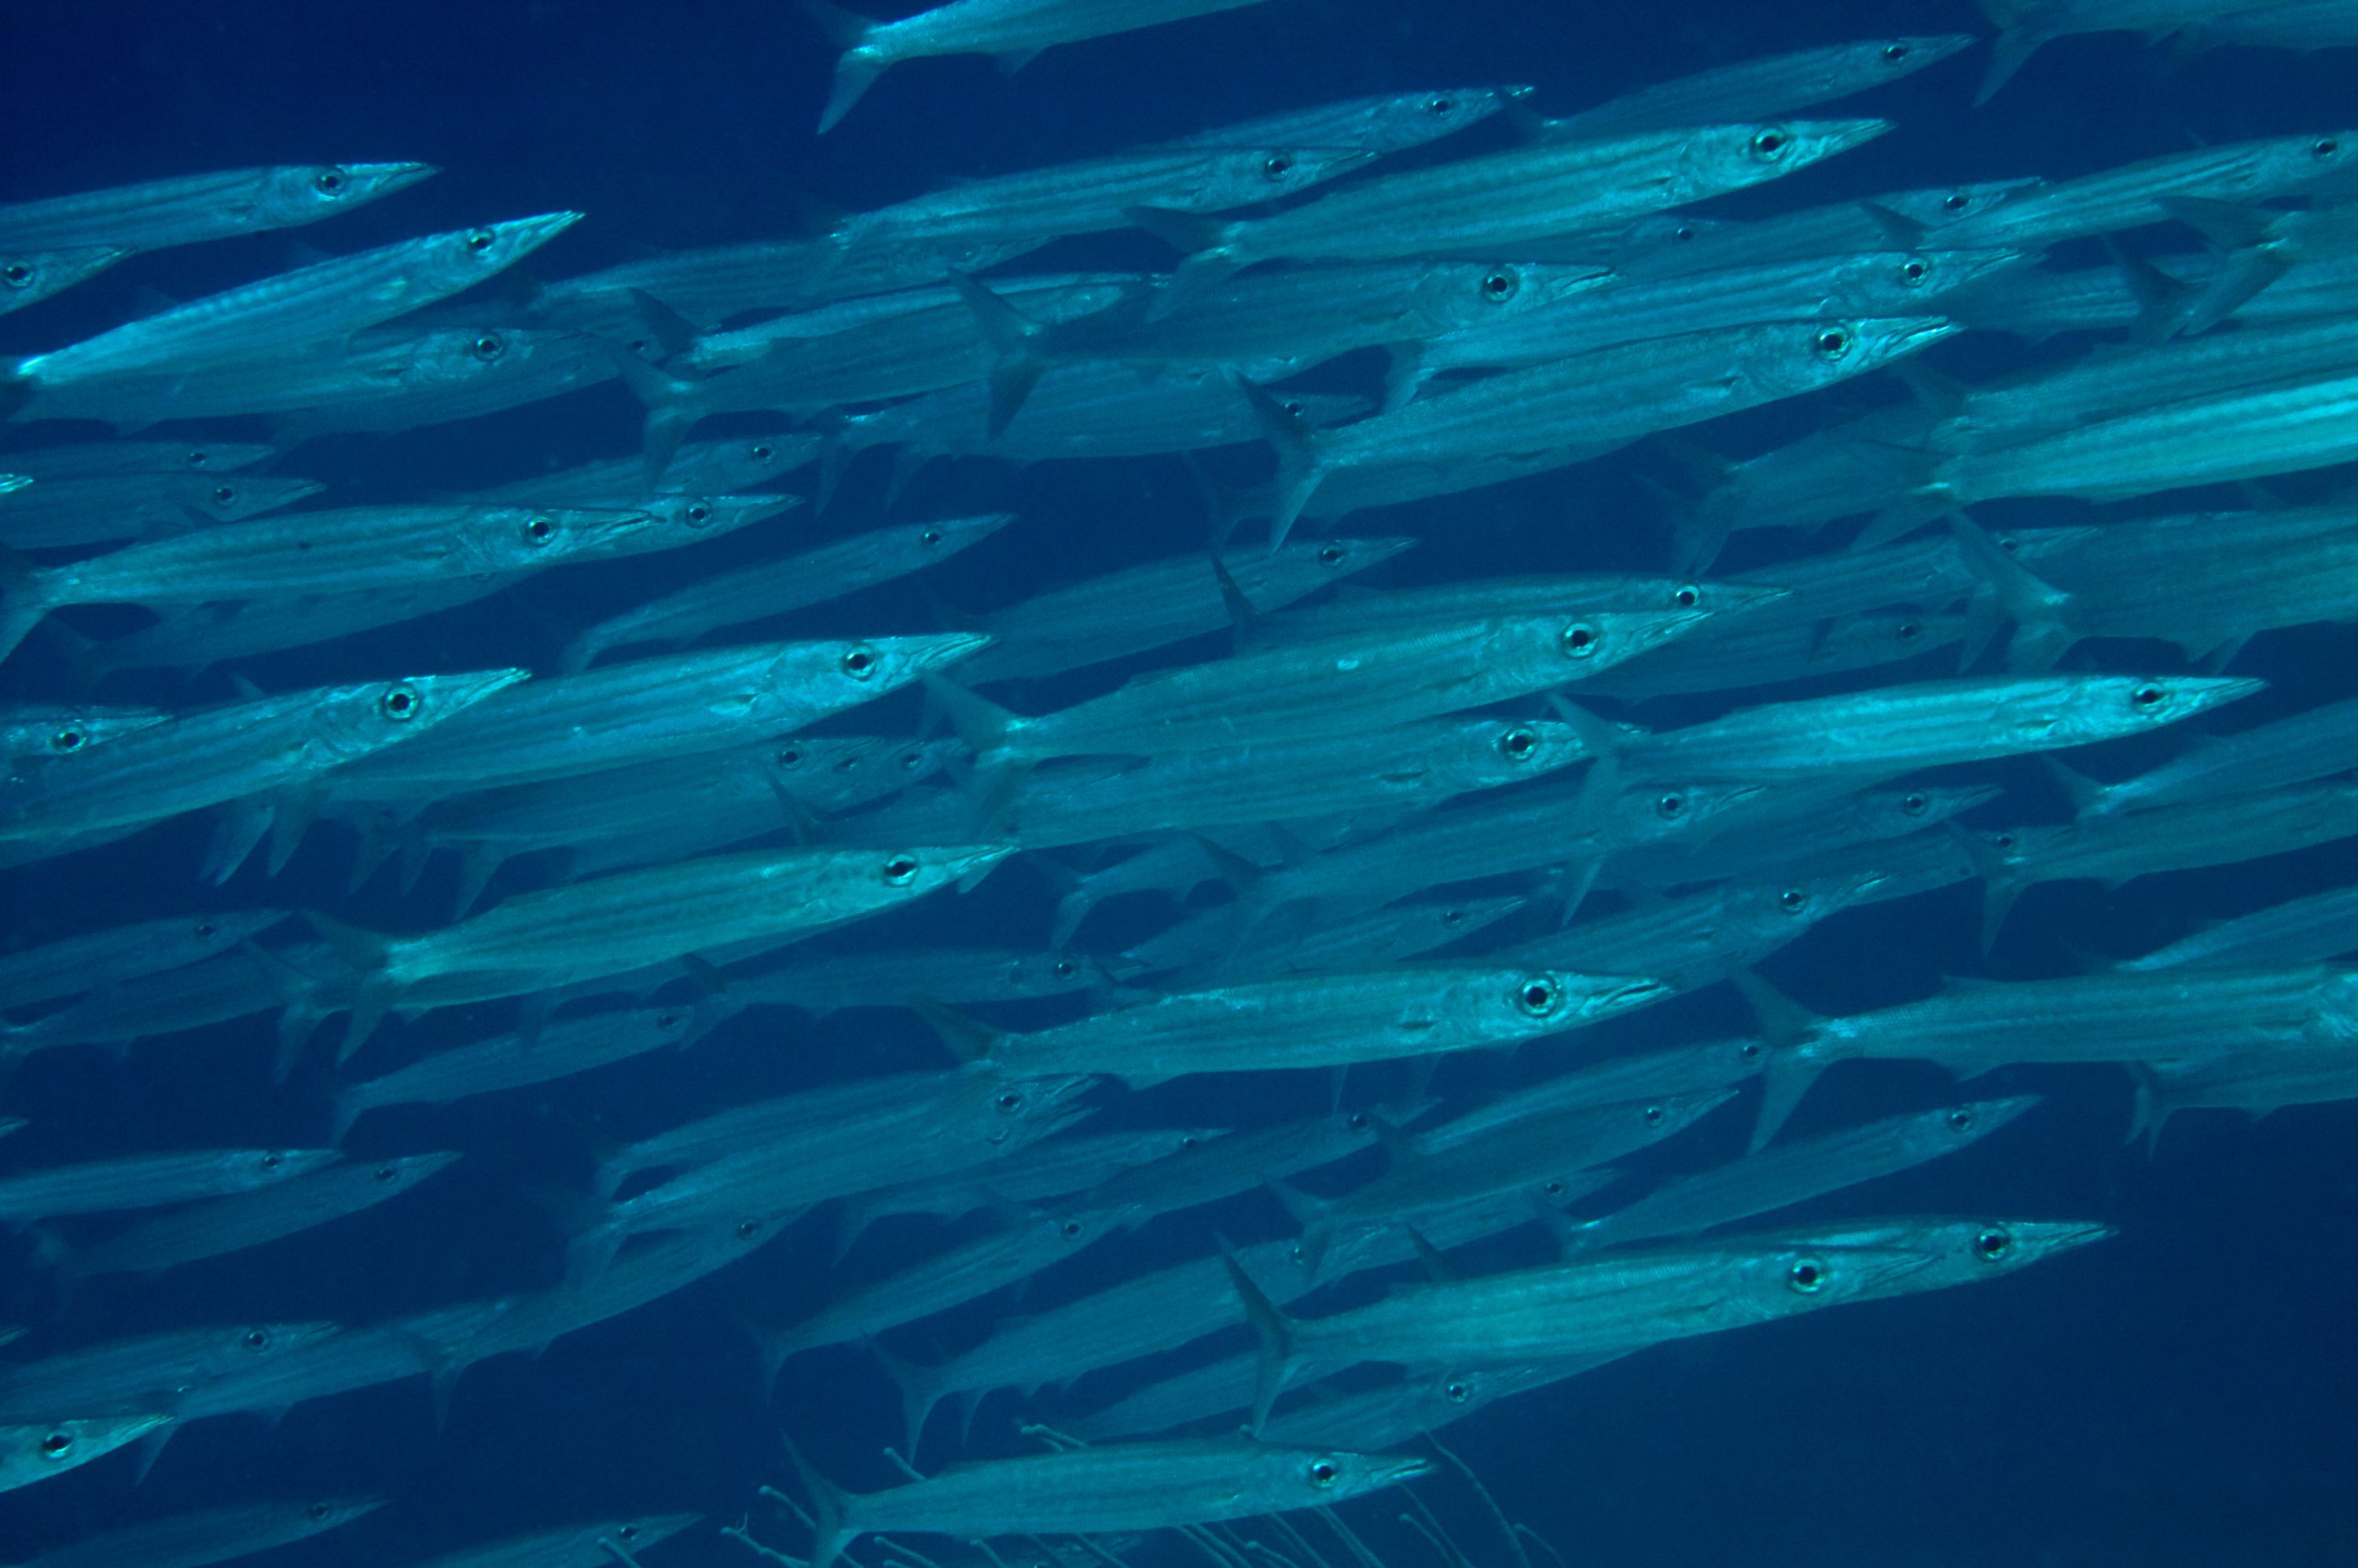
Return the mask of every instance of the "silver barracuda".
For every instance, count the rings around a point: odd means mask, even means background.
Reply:
[[[431,166],[420,163],[365,163],[233,169],[0,206],[0,250],[14,245],[106,245],[146,251],[308,224],[395,193],[438,172]]]

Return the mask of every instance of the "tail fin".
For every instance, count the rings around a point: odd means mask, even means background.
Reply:
[[[914,1365],[900,1357],[871,1338],[866,1342],[901,1392],[904,1424],[904,1450],[914,1458],[930,1413],[946,1391],[936,1368]]]
[[[1747,969],[1737,969],[1728,977],[1750,1006],[1771,1049],[1762,1075],[1764,1095],[1758,1119],[1747,1152],[1758,1152],[1776,1135],[1824,1066],[1811,1051],[1823,1021]]]
[[[1980,942],[1985,954],[1994,946],[1995,939],[2017,899],[2030,884],[2029,880],[2015,871],[2008,861],[1982,837],[1952,821],[1944,824],[1964,850],[1984,885],[1983,915]]]
[[[2143,1136],[2147,1160],[2154,1158],[2160,1132],[2175,1108],[2165,1098],[2159,1078],[2147,1065],[2137,1063],[2125,1064],[2135,1081],[2135,1095],[2131,1121],[2125,1138],[2125,1142],[2134,1142]]]
[[[1030,721],[930,672],[920,677],[926,690],[946,714],[958,735],[976,754],[974,786],[979,807],[986,819],[999,814],[1035,759],[1019,750],[1020,738]]]
[[[1249,400],[1271,445],[1277,450],[1279,469],[1270,528],[1270,552],[1275,554],[1325,476],[1318,463],[1314,429],[1305,421],[1232,368],[1228,378]]]
[[[1249,1430],[1255,1437],[1260,1434],[1275,1400],[1294,1368],[1293,1325],[1253,1281],[1226,1242],[1222,1242],[1222,1256],[1230,1277],[1256,1334],[1260,1347],[1252,1416]]]
[[[696,383],[665,373],[625,348],[617,347],[612,355],[624,384],[647,409],[643,430],[644,481],[650,492],[656,488],[685,436],[699,417],[691,405]]]
[[[2052,756],[2041,753],[2034,758],[2070,801],[2078,818],[2112,814],[2115,808],[2107,805],[2112,787],[2099,783],[2057,761]]]
[[[1043,329],[986,287],[961,273],[953,273],[949,281],[972,315],[993,356],[989,381],[990,403],[987,434],[996,442],[1022,406],[1044,367],[1034,347]]]
[[[962,1062],[984,1061],[991,1057],[1005,1039],[1005,1034],[985,1023],[944,1004],[919,998],[912,1002],[913,1011],[938,1034],[946,1047]]]
[[[2074,596],[2044,581],[2011,557],[1976,524],[1961,512],[1952,512],[1947,520],[1967,568],[1992,589],[2004,611],[2017,626],[2006,650],[2008,669],[2033,672],[2048,670],[2079,639],[2065,619]]]
[[[39,572],[14,552],[0,546],[0,660],[5,660],[49,612],[51,604],[41,591]]]
[[[1999,92],[2046,38],[2043,34],[2029,29],[2025,25],[2039,7],[2037,0],[1976,0],[1984,13],[2000,30],[1982,82],[1973,102],[1978,108]]]
[[[809,1497],[816,1534],[807,1568],[831,1568],[858,1532],[848,1525],[845,1516],[849,1495],[815,1471],[796,1447],[781,1434],[781,1442],[802,1487]]]
[[[1186,254],[1147,311],[1148,320],[1160,320],[1184,308],[1219,284],[1241,264],[1230,246],[1231,228],[1225,221],[1191,212],[1145,206],[1124,208],[1124,216],[1136,226]]]
[[[799,0],[806,15],[842,53],[838,61],[830,92],[817,130],[822,135],[838,123],[881,74],[886,63],[866,47],[872,23],[826,0]]]
[[[368,1037],[395,998],[397,988],[384,972],[390,957],[390,941],[384,935],[346,925],[313,912],[305,912],[304,917],[361,979],[344,1043],[340,1049],[339,1061],[347,1057]]]

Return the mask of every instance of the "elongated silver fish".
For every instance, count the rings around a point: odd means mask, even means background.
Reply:
[[[393,194],[438,172],[423,163],[376,163],[246,168],[171,178],[0,207],[0,250],[21,245],[106,245],[145,251],[308,224]]]

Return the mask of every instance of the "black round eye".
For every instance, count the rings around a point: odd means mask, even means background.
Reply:
[[[43,1457],[55,1460],[69,1456],[75,1445],[71,1434],[62,1432],[53,1432],[47,1434],[41,1439],[39,1446]]]
[[[341,169],[331,168],[319,170],[312,179],[312,187],[321,194],[333,196],[341,194],[345,189],[347,182],[346,177]]]
[[[1703,592],[1697,585],[1684,584],[1674,589],[1672,596],[1674,604],[1681,608],[1694,608],[1700,601]]]
[[[1436,116],[1444,117],[1454,114],[1455,106],[1454,100],[1446,96],[1437,96],[1428,101],[1427,111]]]
[[[394,1165],[384,1165],[376,1168],[373,1173],[373,1180],[380,1184],[391,1184],[398,1179],[398,1171]]]
[[[323,1520],[329,1518],[331,1511],[330,1506],[323,1502],[313,1502],[307,1507],[305,1510],[307,1517],[314,1521]]]
[[[1262,168],[1265,178],[1273,182],[1283,180],[1294,168],[1294,160],[1291,154],[1282,153],[1271,153],[1264,160]]]
[[[1975,1255],[1985,1261],[1995,1262],[2002,1260],[2011,1252],[2013,1242],[2010,1234],[2001,1227],[1992,1227],[1980,1232],[1974,1238],[1974,1249]]]
[[[1961,1132],[1970,1130],[1974,1124],[1975,1119],[1972,1111],[1964,1108],[1958,1108],[1950,1111],[1945,1119],[1948,1126],[1952,1130]]]
[[[1806,903],[1806,896],[1800,889],[1787,888],[1779,893],[1778,902],[1780,909],[1787,913],[1796,913],[1802,909]]]
[[[1464,911],[1453,907],[1444,911],[1441,916],[1442,923],[1446,926],[1455,927],[1463,925],[1466,917]]]
[[[378,705],[380,711],[386,719],[398,722],[405,722],[414,718],[422,707],[422,698],[415,687],[403,683],[389,687],[381,695]]]
[[[1793,1262],[1789,1268],[1787,1278],[1789,1286],[1799,1294],[1814,1294],[1822,1289],[1827,1277],[1827,1270],[1823,1262],[1813,1258],[1802,1258]]]
[[[1060,979],[1071,979],[1077,971],[1077,967],[1073,960],[1067,957],[1063,957],[1056,960],[1053,968],[1054,974]]]
[[[1596,628],[1587,622],[1574,622],[1566,626],[1560,634],[1560,643],[1566,655],[1574,658],[1587,658],[1595,653],[1600,638]]]
[[[1943,199],[1942,204],[1943,210],[1953,214],[1964,211],[1971,204],[1972,198],[1969,193],[1960,190],[1952,192]]]
[[[1765,160],[1772,160],[1781,157],[1790,145],[1790,136],[1780,128],[1768,127],[1757,132],[1751,139],[1750,147],[1755,157]]]
[[[497,235],[490,229],[477,229],[467,234],[464,243],[471,252],[479,254],[488,252],[495,243]]]
[[[1298,416],[1304,415],[1307,406],[1299,399],[1287,399],[1282,406],[1289,414]]]
[[[1313,1461],[1307,1467],[1307,1476],[1314,1486],[1323,1488],[1331,1487],[1337,1478],[1338,1473],[1336,1465],[1328,1460]]]
[[[239,492],[234,486],[224,484],[214,488],[211,495],[216,503],[224,505],[233,503],[238,498]]]
[[[640,1532],[639,1529],[635,1524],[626,1523],[618,1528],[615,1533],[619,1538],[626,1542],[636,1539]]]
[[[779,769],[790,771],[800,768],[805,756],[797,748],[783,748],[776,753],[773,760]]]
[[[2341,145],[2337,138],[2322,137],[2312,144],[2311,151],[2313,156],[2321,160],[2328,160],[2338,157]]]
[[[276,1171],[283,1163],[283,1156],[276,1152],[265,1153],[259,1162],[264,1171]]]
[[[1527,760],[1534,754],[1538,748],[1538,736],[1528,728],[1517,727],[1507,731],[1500,737],[1499,749],[1502,754],[1510,761],[1519,762]]]
[[[1671,237],[1674,241],[1681,242],[1690,241],[1695,237],[1697,232],[1689,225],[1682,224],[1672,232]]]
[[[1903,621],[1895,628],[1895,636],[1902,642],[1911,642],[1920,639],[1923,629],[1920,622],[1911,619]]]
[[[35,270],[30,265],[22,261],[13,260],[0,265],[0,281],[4,281],[9,287],[22,288],[27,287],[35,280]]]
[[[1922,816],[1929,808],[1929,798],[1920,792],[1912,792],[1902,797],[1900,804],[1902,811],[1910,816]]]
[[[1812,350],[1823,359],[1832,362],[1845,357],[1853,346],[1853,337],[1849,330],[1840,327],[1828,327],[1819,330],[1812,340]]]
[[[1658,1128],[1667,1120],[1667,1111],[1660,1105],[1648,1105],[1642,1110],[1641,1119],[1649,1128]]]
[[[902,752],[897,759],[900,767],[905,772],[915,772],[923,765],[924,760],[922,754],[916,752]]]
[[[1907,59],[1911,51],[1907,44],[1899,42],[1894,42],[1886,46],[1882,53],[1887,61],[1897,63]]]
[[[1199,1146],[1200,1141],[1193,1134],[1183,1135],[1179,1141],[1179,1146],[1183,1151],[1195,1149]]]
[[[1347,552],[1339,546],[1329,544],[1321,547],[1317,554],[1317,559],[1323,565],[1330,567],[1339,565],[1346,559]]]
[[[735,1228],[735,1235],[741,1239],[751,1239],[760,1231],[760,1225],[756,1220],[747,1219],[739,1222]]]
[[[882,870],[883,880],[890,885],[903,886],[914,881],[919,871],[919,863],[915,857],[906,854],[900,854],[892,857],[884,863]]]
[[[662,1030],[670,1030],[677,1025],[680,1016],[676,1011],[665,1011],[658,1015],[656,1022],[658,1028]]]
[[[938,530],[927,529],[920,535],[920,543],[928,547],[936,546],[942,541],[942,536]]]
[[[1564,1184],[1560,1180],[1552,1179],[1543,1184],[1542,1190],[1546,1195],[1552,1196],[1562,1196],[1564,1190]]]
[[[871,677],[876,670],[877,658],[873,650],[864,644],[858,644],[845,651],[838,661],[841,671],[846,676],[856,680],[865,680]]]
[[[1444,1395],[1452,1402],[1462,1403],[1470,1397],[1470,1386],[1461,1380],[1453,1380],[1444,1385]]]
[[[1509,270],[1501,269],[1488,274],[1482,279],[1481,291],[1484,298],[1493,303],[1502,303],[1510,299],[1519,292],[1520,279],[1517,274]]]
[[[1025,1108],[1025,1098],[1020,1092],[1010,1090],[1000,1094],[993,1103],[996,1109],[1002,1115],[1012,1116],[1021,1113]]]
[[[2015,835],[2009,832],[2001,832],[1992,836],[1991,841],[2000,851],[2010,852],[2015,849],[2017,841]]]
[[[2134,705],[2142,709],[2151,709],[2163,702],[2167,694],[2160,686],[2148,684],[2138,687],[2131,693],[2131,699]]]
[[[1516,1003],[1522,1011],[1534,1018],[1545,1017],[1556,1011],[1561,1001],[1561,990],[1552,979],[1546,978],[1533,978],[1523,982],[1516,992]]]
[[[710,521],[714,514],[713,509],[709,503],[700,501],[690,503],[684,510],[683,516],[691,528],[700,528]]]
[[[1738,1051],[1739,1057],[1746,1062],[1757,1061],[1763,1054],[1764,1047],[1758,1041],[1746,1041],[1740,1044]]]
[[[523,531],[526,540],[533,545],[546,545],[557,535],[557,528],[555,520],[546,515],[535,515],[525,522]]]
[[[266,1350],[272,1343],[272,1336],[266,1329],[256,1328],[249,1330],[243,1337],[242,1342],[247,1349],[257,1352]]]
[[[1920,259],[1911,258],[1903,264],[1900,269],[1900,276],[1903,282],[1910,286],[1921,285],[1929,276],[1931,272],[1930,265]]]
[[[1347,1126],[1353,1130],[1365,1130],[1369,1125],[1368,1119],[1365,1113],[1354,1112],[1347,1119]]]
[[[1061,1235],[1068,1239],[1076,1238],[1082,1235],[1085,1227],[1077,1220],[1067,1219],[1063,1222],[1059,1227]]]
[[[495,362],[503,356],[507,346],[504,338],[496,333],[485,332],[475,337],[470,345],[470,353],[479,362],[488,363]]]
[[[751,449],[751,454],[755,460],[765,462],[771,460],[774,453],[774,449],[770,443],[756,443]]]
[[[184,465],[193,470],[202,470],[210,464],[210,454],[202,449],[195,449],[189,451],[184,458]]]
[[[218,928],[214,922],[208,920],[201,920],[194,926],[194,934],[201,940],[210,940],[216,933]]]
[[[1669,793],[1659,797],[1654,807],[1658,816],[1666,820],[1675,819],[1683,814],[1686,805],[1685,797],[1678,793]]]
[[[57,730],[51,738],[50,745],[53,752],[61,754],[70,754],[80,750],[87,743],[88,736],[85,730],[76,726],[67,726]]]

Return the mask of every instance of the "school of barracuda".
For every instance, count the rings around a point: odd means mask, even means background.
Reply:
[[[2024,1064],[2119,1064],[2142,1137],[2190,1108],[2269,1108],[2358,1097],[2358,888],[2242,913],[2125,958],[2093,932],[2082,973],[1953,982],[1900,1005],[1826,1016],[1761,976],[1772,954],[1887,903],[1978,881],[1986,949],[2026,892],[2281,856],[2358,833],[2358,697],[2248,723],[2247,639],[2358,613],[2357,512],[2323,470],[2358,456],[2358,127],[2301,126],[2085,176],[1864,193],[1838,183],[1843,155],[1894,127],[1829,105],[1982,46],[1908,36],[1753,59],[1552,118],[1545,86],[1449,87],[1302,109],[917,195],[797,236],[564,275],[565,211],[334,254],[0,368],[0,647],[13,665],[0,833],[11,889],[0,1054],[19,1074],[74,1046],[169,1054],[181,1033],[246,1020],[216,1072],[284,1102],[289,1148],[103,1148],[0,1173],[24,1325],[0,1369],[0,1488],[61,1474],[124,1500],[181,1426],[418,1379],[442,1411],[475,1364],[584,1332],[773,1249],[818,1284],[792,1314],[713,1289],[714,1352],[760,1366],[759,1394],[826,1346],[878,1359],[903,1395],[903,1448],[850,1491],[788,1443],[773,1489],[733,1519],[615,1511],[431,1559],[477,1568],[708,1559],[832,1563],[1531,1562],[1541,1551],[1432,1433],[1655,1344],[1998,1279],[2111,1236],[2105,1217],[1979,1208],[1815,1220],[1808,1204],[1979,1141],[2113,1137],[1970,1080]],[[577,1087],[586,1155],[530,1286],[382,1321],[172,1322],[93,1342],[72,1303],[471,1181],[436,1118],[480,1095],[528,1113]],[[1022,516],[903,517],[892,500],[941,458],[1154,464],[1206,497],[1206,546],[966,611],[957,557]],[[0,310],[28,307],[136,254],[312,224],[417,185],[434,168],[387,162],[242,169],[0,205]],[[443,426],[604,384],[645,406],[644,449],[476,493],[349,506],[304,472],[308,438]],[[1453,574],[1453,496],[1602,459],[1633,466],[1661,504],[1656,574]],[[448,611],[491,619],[527,577],[664,554],[672,588],[518,643],[517,668],[407,664],[318,689],[257,689],[241,662]],[[1256,0],[959,0],[889,25],[806,5],[843,53],[822,132],[899,60],[1072,45]],[[769,1053],[809,1014],[909,1010],[944,1049],[661,1123],[594,1076],[654,1053]],[[2309,50],[2358,43],[2349,0],[1992,0],[1986,98],[2047,38],[2104,29]],[[12,1554],[38,1566],[211,1563],[341,1528],[389,1499],[278,1496],[256,1493]],[[1965,1084],[1950,1101],[1833,1131],[1784,1124],[1830,1065],[1931,1062]],[[334,908],[248,907],[297,851],[350,857],[350,884],[456,875],[393,930]],[[182,892],[169,917],[63,930],[43,892],[124,871]],[[864,640],[797,636],[798,611],[920,572],[925,594]],[[1966,383],[1920,356],[1963,332],[2054,344],[2036,370]],[[1735,1037],[1614,1022],[1726,984],[1758,1022]],[[1085,239],[1132,228],[1170,245],[1165,273],[1092,272]],[[1709,422],[1790,398],[1792,438],[1737,457]],[[1076,1291],[1069,1261],[1152,1227],[1152,1266]],[[1748,1127],[1749,1153],[1706,1167],[1672,1142],[1706,1119]],[[212,823],[201,864],[142,848],[148,827],[200,812]],[[1823,165],[1771,216],[1686,211]],[[1983,504],[2027,496],[2083,503],[2066,524],[2004,528]],[[897,1217],[933,1249],[879,1269],[861,1235]],[[896,936],[919,900],[954,943]],[[984,878],[1051,895],[986,904]]]

